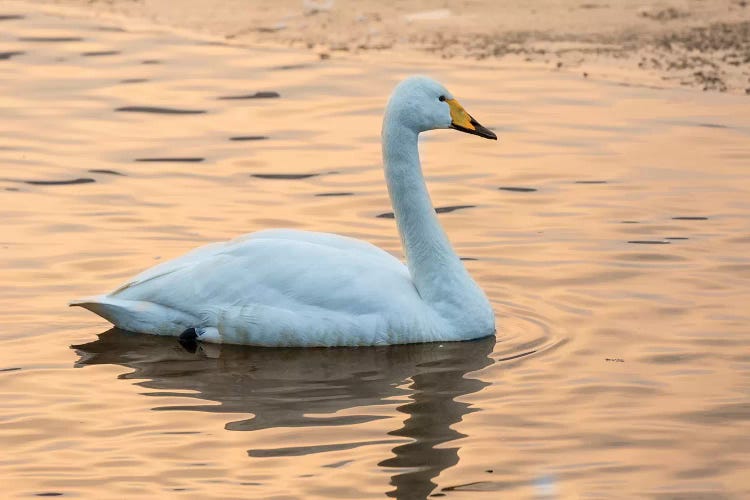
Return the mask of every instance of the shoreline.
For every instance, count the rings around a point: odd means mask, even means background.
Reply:
[[[508,1],[500,12],[490,0],[460,1],[449,8],[434,0],[382,3],[369,0],[281,0],[249,10],[248,3],[238,0],[191,0],[182,4],[178,12],[168,0],[42,0],[34,5],[52,14],[107,18],[128,26],[138,23],[168,27],[218,39],[231,44],[270,45],[304,49],[326,59],[368,53],[410,53],[422,58],[471,61],[486,60],[573,72],[585,78],[599,78],[631,84],[653,85],[670,88],[679,87],[750,95],[750,7],[748,0],[717,0],[709,5],[699,0],[665,0],[646,5],[615,5],[557,0]]]

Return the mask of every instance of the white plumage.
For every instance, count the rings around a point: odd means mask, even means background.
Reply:
[[[210,244],[147,270],[112,292],[70,303],[93,311],[122,329],[151,334],[177,336],[190,327],[196,329],[199,341],[270,346],[349,346],[463,340],[494,334],[494,315],[488,300],[464,268],[438,222],[423,180],[417,149],[417,133],[435,128],[454,128],[488,138],[496,137],[470,117],[443,86],[427,77],[412,77],[399,84],[390,99],[383,123],[383,154],[387,182],[408,266],[386,252],[366,242],[332,234],[281,229],[260,231],[226,242]]]

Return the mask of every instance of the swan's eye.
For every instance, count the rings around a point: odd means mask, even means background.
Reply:
[[[447,100],[446,99],[444,95],[440,95],[442,96],[439,96],[439,101],[443,102],[443,101]]]

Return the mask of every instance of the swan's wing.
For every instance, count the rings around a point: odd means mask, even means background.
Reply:
[[[398,268],[403,267],[402,263],[392,255],[378,247],[366,241],[330,233],[316,232],[287,229],[270,229],[251,233],[241,237],[234,241],[244,241],[250,239],[267,239],[290,240],[305,242],[332,247],[344,251],[364,256],[365,254],[370,258],[384,261],[384,265],[399,265]]]
[[[202,247],[172,261],[166,262],[144,272],[109,295],[114,298],[149,302],[183,311],[196,311],[209,306],[254,303],[293,309],[306,306],[363,314],[386,310],[396,304],[418,300],[418,294],[404,265],[389,254],[365,242],[334,235],[296,231],[275,230],[257,233],[224,243]]]
[[[352,252],[356,254],[365,255],[398,269],[403,268],[403,264],[390,254],[368,242],[335,234],[287,229],[270,229],[247,234],[228,241],[208,244],[192,250],[178,257],[154,266],[140,273],[108,295],[115,295],[124,290],[154,279],[164,276],[185,268],[190,268],[199,263],[224,253],[242,254],[246,247],[250,248],[253,244],[253,240],[264,239],[274,239],[288,241],[306,242],[318,245],[327,246],[347,252]]]

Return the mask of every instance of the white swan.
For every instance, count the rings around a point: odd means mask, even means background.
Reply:
[[[435,214],[420,168],[417,136],[422,131],[450,128],[496,140],[495,134],[475,121],[440,83],[426,77],[409,77],[396,87],[386,107],[382,132],[383,154],[387,184],[408,266],[370,243],[332,234],[282,229],[259,231],[230,241],[207,245],[147,270],[110,293],[71,302],[95,312],[121,329],[150,334],[179,336],[187,340],[268,346],[356,346],[468,340],[494,334],[494,313],[484,293],[472,279],[451,246]]]

